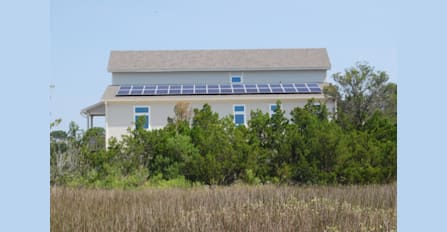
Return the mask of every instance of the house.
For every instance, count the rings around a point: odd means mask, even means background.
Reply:
[[[104,94],[99,102],[82,110],[81,113],[87,117],[87,126],[91,128],[94,116],[105,116],[105,125],[106,139],[113,137],[119,138],[126,133],[128,128],[133,128],[137,118],[144,117],[147,123],[143,126],[148,129],[161,128],[167,124],[167,118],[174,116],[174,106],[179,102],[188,102],[192,108],[201,108],[206,102],[222,117],[228,115],[233,115],[235,124],[244,125],[250,118],[250,111],[259,109],[263,111],[272,113],[275,109],[277,100],[282,101],[282,107],[288,114],[293,108],[304,106],[309,99],[313,98],[318,101],[325,100],[321,90],[326,81],[327,70],[331,67],[326,49],[318,48],[316,49],[255,49],[233,50],[179,50],[157,51],[111,51],[107,70],[112,73],[112,84],[106,87]],[[334,111],[335,103],[331,100],[326,100],[329,111]]]

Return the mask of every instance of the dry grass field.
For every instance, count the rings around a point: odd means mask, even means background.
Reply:
[[[388,185],[350,186],[335,187],[317,186],[300,187],[292,186],[237,186],[208,188],[204,187],[198,187],[187,189],[178,189],[174,188],[164,189],[124,190],[102,190],[55,187],[51,188],[51,231],[197,231],[396,231],[396,184]]]

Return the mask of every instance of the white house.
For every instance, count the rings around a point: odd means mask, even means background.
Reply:
[[[119,138],[127,132],[127,128],[134,128],[137,117],[145,117],[147,122],[144,126],[148,129],[161,128],[167,124],[167,118],[174,116],[174,106],[179,102],[188,102],[192,108],[201,108],[206,102],[222,117],[228,115],[234,115],[234,123],[239,124],[246,124],[250,117],[250,111],[259,109],[265,112],[274,112],[276,100],[280,100],[284,110],[288,113],[294,108],[304,106],[309,99],[313,98],[318,101],[325,101],[321,89],[326,81],[327,70],[331,67],[326,49],[320,47],[316,49],[257,49],[235,50],[180,50],[158,51],[112,51],[109,58],[108,71],[112,73],[112,84],[106,87],[104,94],[99,102],[82,110],[81,113],[87,117],[88,127],[92,126],[93,116],[105,116],[105,125],[106,139],[113,137]],[[329,111],[334,111],[335,103],[331,100],[326,100]]]

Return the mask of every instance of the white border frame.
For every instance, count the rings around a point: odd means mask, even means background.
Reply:
[[[229,80],[230,84],[242,84],[244,83],[244,79],[243,77],[244,73],[242,72],[233,72],[238,74],[234,74],[231,72],[229,72]],[[233,83],[232,80],[233,77],[240,77],[241,81],[242,82],[237,83]]]
[[[133,110],[133,120],[132,118],[133,123],[133,127],[134,129],[136,128],[136,124],[135,117],[138,116],[143,116],[147,115],[148,117],[148,128],[144,128],[144,129],[149,130],[151,129],[151,107],[148,105],[134,105]],[[148,112],[146,113],[139,113],[135,112],[136,108],[140,108],[138,107],[146,107],[148,108]]]
[[[243,125],[246,126],[247,126],[246,108],[246,105],[244,104],[233,104],[233,121],[238,127],[238,124],[236,124],[236,115],[243,115],[244,117],[244,121]],[[236,106],[243,106],[244,108],[244,109],[243,113],[239,111],[236,112],[235,109]],[[239,125],[241,125],[240,123]]]

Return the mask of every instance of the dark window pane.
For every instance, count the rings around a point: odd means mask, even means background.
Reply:
[[[135,107],[135,113],[147,113],[149,112],[149,108],[147,107]]]
[[[232,76],[231,81],[233,83],[240,83],[241,81],[241,77],[239,76]]]
[[[244,115],[242,114],[237,114],[233,117],[235,118],[235,123],[236,125],[240,125],[244,124]]]

